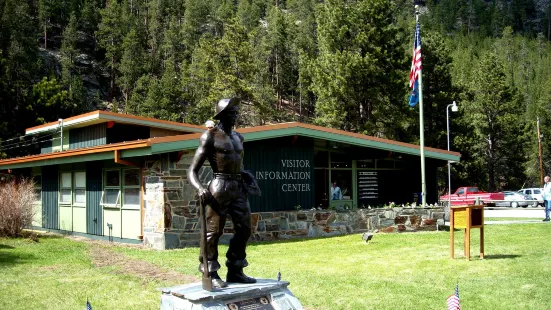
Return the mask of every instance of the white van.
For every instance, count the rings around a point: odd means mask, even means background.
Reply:
[[[543,188],[526,188],[518,191],[519,192],[530,196],[534,199],[537,200],[537,203],[534,203],[533,207],[537,207],[539,205],[538,204],[543,206],[544,202],[543,197]]]

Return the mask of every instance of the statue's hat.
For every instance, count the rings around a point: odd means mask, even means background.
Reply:
[[[221,99],[217,104],[215,109],[216,113],[214,117],[216,119],[220,119],[221,115],[225,111],[232,107],[237,105],[240,103],[240,99],[236,97],[229,99]]]

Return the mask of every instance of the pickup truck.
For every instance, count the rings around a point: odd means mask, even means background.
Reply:
[[[478,187],[472,186],[467,187],[459,187],[456,192],[451,195],[451,205],[463,205],[474,204],[477,197],[481,197],[480,198],[481,203],[492,203],[492,200],[504,200],[504,193],[500,192],[491,193],[480,191]],[[450,199],[448,195],[444,195],[440,197],[440,203],[447,205]]]

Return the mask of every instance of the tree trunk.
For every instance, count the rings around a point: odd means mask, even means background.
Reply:
[[[278,60],[278,51],[276,47],[275,64],[275,69],[276,81],[276,85],[277,105],[277,109],[280,110],[281,108],[281,101],[279,91],[279,79]]]
[[[496,189],[495,178],[495,153],[493,137],[492,135],[489,135],[488,139],[489,143],[488,156],[488,190],[493,193]]]
[[[111,67],[110,82],[110,86],[109,95],[111,101],[114,97],[114,82],[115,78],[114,75],[114,56],[112,56],[111,59]]]

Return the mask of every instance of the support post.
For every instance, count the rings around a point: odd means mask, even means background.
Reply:
[[[541,140],[540,125],[539,116],[538,118],[537,116],[537,127],[538,143],[539,159],[540,179],[540,183],[541,187],[544,187],[543,165],[542,154]]]

